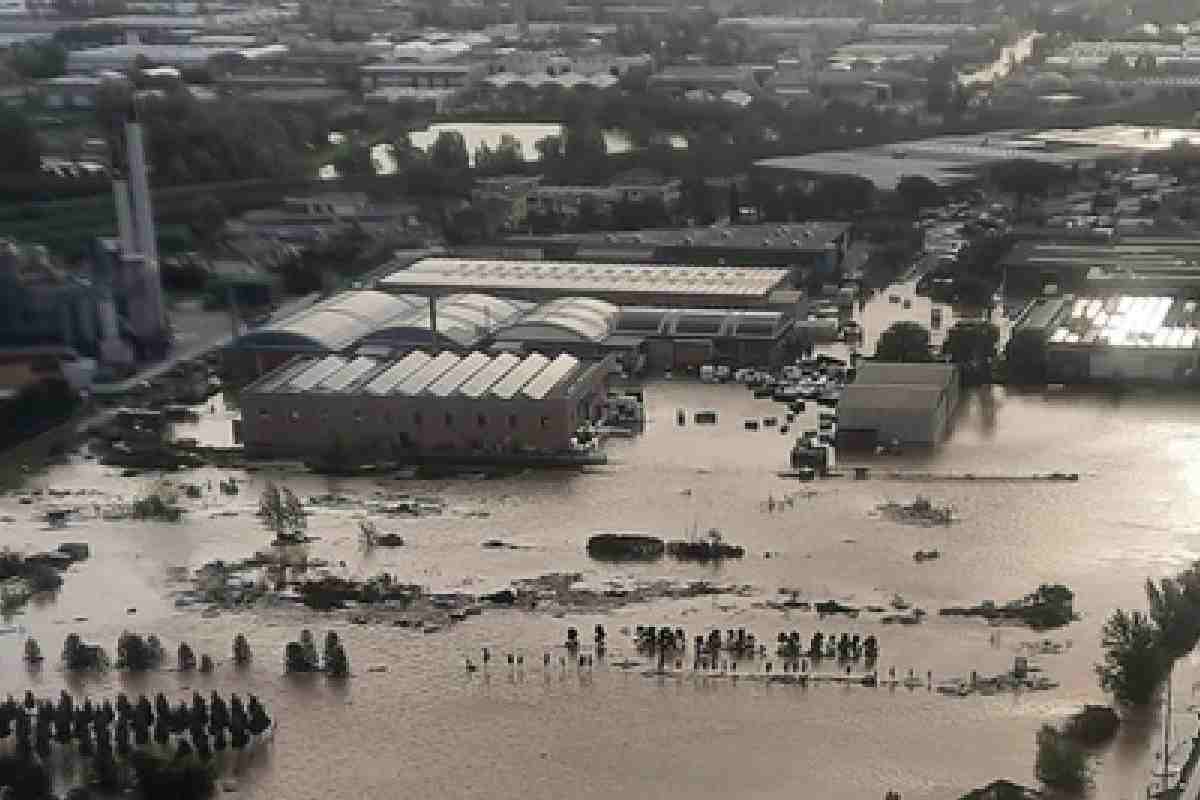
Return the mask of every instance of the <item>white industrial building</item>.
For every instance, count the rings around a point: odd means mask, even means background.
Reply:
[[[840,446],[852,448],[871,448],[878,444],[936,445],[943,439],[958,405],[960,392],[957,367],[940,363],[911,363],[865,362],[859,366],[854,382],[847,386],[838,405],[838,442]]]

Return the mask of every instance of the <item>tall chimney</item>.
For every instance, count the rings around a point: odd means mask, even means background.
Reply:
[[[124,180],[113,180],[113,188],[121,255],[128,257],[139,251],[135,240],[128,182]]]
[[[165,330],[165,323],[155,230],[147,175],[142,126],[134,121],[125,124],[128,156],[128,168],[139,249],[144,259],[143,278],[146,284],[146,292],[144,297],[146,317],[151,320],[154,330],[143,332],[148,335],[156,335]]]

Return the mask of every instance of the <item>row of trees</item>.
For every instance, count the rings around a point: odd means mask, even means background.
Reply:
[[[990,383],[999,332],[994,324],[980,320],[964,320],[955,324],[947,333],[940,352],[960,368],[963,380],[970,383]],[[914,321],[896,322],[881,334],[876,345],[875,358],[882,361],[920,363],[934,360],[930,342],[930,331]]]
[[[174,709],[160,692],[152,705],[144,694],[134,704],[123,693],[96,706],[89,697],[79,704],[64,690],[57,701],[39,700],[29,691],[20,705],[10,696],[0,707],[0,741],[15,737],[13,754],[0,757],[0,789],[6,787],[27,800],[47,800],[53,797],[47,764],[56,744],[63,749],[70,748],[87,762],[86,784],[106,794],[135,791],[146,800],[168,797],[184,800],[209,797],[214,789],[216,772],[212,757],[230,747],[240,752],[270,728],[271,720],[262,704],[252,694],[245,705],[236,693],[227,701],[214,691],[209,700],[194,692],[190,706],[182,701]]]
[[[332,678],[347,678],[350,673],[348,657],[336,632],[332,631],[327,632],[321,659],[318,659],[315,641],[310,630],[306,629],[301,631],[299,640],[288,643],[285,653],[285,672],[290,673],[308,673],[322,671]]]
[[[164,658],[164,649],[158,637],[154,633],[144,636],[125,630],[117,640],[115,668],[122,670],[141,672],[160,668]],[[112,663],[101,646],[85,643],[77,633],[71,633],[65,638],[62,653],[62,664],[67,671],[93,671],[107,669]],[[215,666],[211,657],[205,653],[198,662],[194,652],[186,642],[181,642],[177,650],[177,663],[179,672],[189,672],[198,668],[202,672],[211,672]],[[232,652],[235,665],[245,667],[252,659],[251,650],[244,635],[238,634],[233,641]],[[29,638],[25,644],[26,659],[32,666],[40,663],[42,659],[40,647],[35,639]]]

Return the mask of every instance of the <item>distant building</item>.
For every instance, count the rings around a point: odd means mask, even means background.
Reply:
[[[134,67],[140,55],[152,64],[171,66],[179,68],[204,68],[214,57],[236,54],[239,48],[234,47],[161,44],[121,44],[69,51],[66,69],[67,73],[95,73],[107,71],[126,72]]]
[[[1148,295],[1111,294],[1093,295],[1071,295],[1034,301],[1018,319],[1013,337],[1031,337],[1042,343],[1047,381],[1061,383],[1101,382],[1171,384],[1194,383],[1200,379],[1200,302],[1161,292]]]
[[[669,214],[677,207],[682,197],[682,182],[676,178],[655,184],[640,183],[625,185],[589,186],[537,185],[528,189],[525,200],[528,213],[553,214],[569,220],[577,217],[586,199],[594,203],[596,211],[609,214],[617,204],[626,203],[660,202]]]
[[[837,438],[839,446],[851,448],[874,448],[876,444],[935,445],[942,441],[958,406],[960,390],[957,368],[948,364],[860,362],[854,381],[846,386],[838,406]]]
[[[432,355],[417,351],[397,360],[330,356],[293,360],[245,388],[240,396],[240,438],[248,455],[321,459],[339,450],[363,461],[452,454],[480,457],[530,453],[552,454],[570,450],[578,428],[595,420],[606,395],[607,364],[589,362],[564,354],[552,358],[539,354],[526,355],[442,352]]]
[[[788,270],[779,269],[727,267],[723,268],[672,265],[589,262],[569,262],[431,257],[392,272],[376,282],[376,288],[399,294],[445,295],[474,290],[497,296],[543,302],[560,297],[588,296],[620,305],[733,308],[775,310],[795,310],[796,293],[788,290]]]
[[[1016,296],[1040,295],[1047,287],[1054,287],[1058,293],[1082,290],[1086,287],[1114,290],[1200,289],[1200,240],[1174,237],[1125,236],[1111,240],[1039,240],[1018,242],[1002,262],[1006,292]]]
[[[783,223],[676,228],[651,228],[635,231],[510,237],[506,241],[518,246],[539,248],[547,258],[590,258],[620,260],[628,257],[634,260],[695,265],[739,267],[775,267],[788,269],[798,278],[803,273],[828,276],[838,271],[851,245],[851,224],[831,221],[811,221],[802,223]]]
[[[760,90],[752,65],[714,66],[671,65],[649,77],[648,89],[681,98],[705,97],[711,99],[719,99],[725,92],[740,91],[753,94]]]

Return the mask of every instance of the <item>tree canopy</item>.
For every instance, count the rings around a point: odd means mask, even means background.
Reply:
[[[469,166],[469,156],[464,137],[457,131],[445,130],[440,132],[431,147],[429,156],[431,165],[442,170],[466,170]]]
[[[989,174],[993,184],[1002,191],[1016,196],[1018,211],[1022,208],[1027,197],[1043,197],[1048,193],[1051,186],[1065,178],[1065,171],[1058,166],[1031,159],[1011,159],[997,163],[991,167]]]
[[[876,360],[888,362],[927,362],[931,360],[930,349],[930,335],[929,330],[914,322],[902,321],[893,324],[881,334],[877,343],[875,355]]]
[[[944,192],[935,182],[925,176],[903,176],[898,182],[895,191],[908,210],[915,216],[921,208],[935,206],[941,203],[944,197]]]
[[[1000,335],[997,327],[991,323],[979,320],[965,320],[957,323],[948,331],[942,346],[942,353],[950,357],[951,362],[959,366],[965,378],[978,379],[985,379],[990,376],[990,369],[996,353],[996,346]]]
[[[5,144],[0,150],[0,173],[27,173],[40,171],[42,146],[36,131],[25,116],[15,109],[0,105],[0,140]]]
[[[1037,746],[1035,770],[1036,777],[1048,788],[1071,794],[1080,794],[1091,784],[1091,778],[1087,755],[1079,745],[1050,725],[1043,725],[1036,737]]]
[[[1118,702],[1133,705],[1146,705],[1152,701],[1165,672],[1167,661],[1160,647],[1159,634],[1150,618],[1145,614],[1118,609],[1107,620],[1102,630],[1102,642],[1104,650],[1104,662],[1096,667],[1102,688],[1111,692]]]

